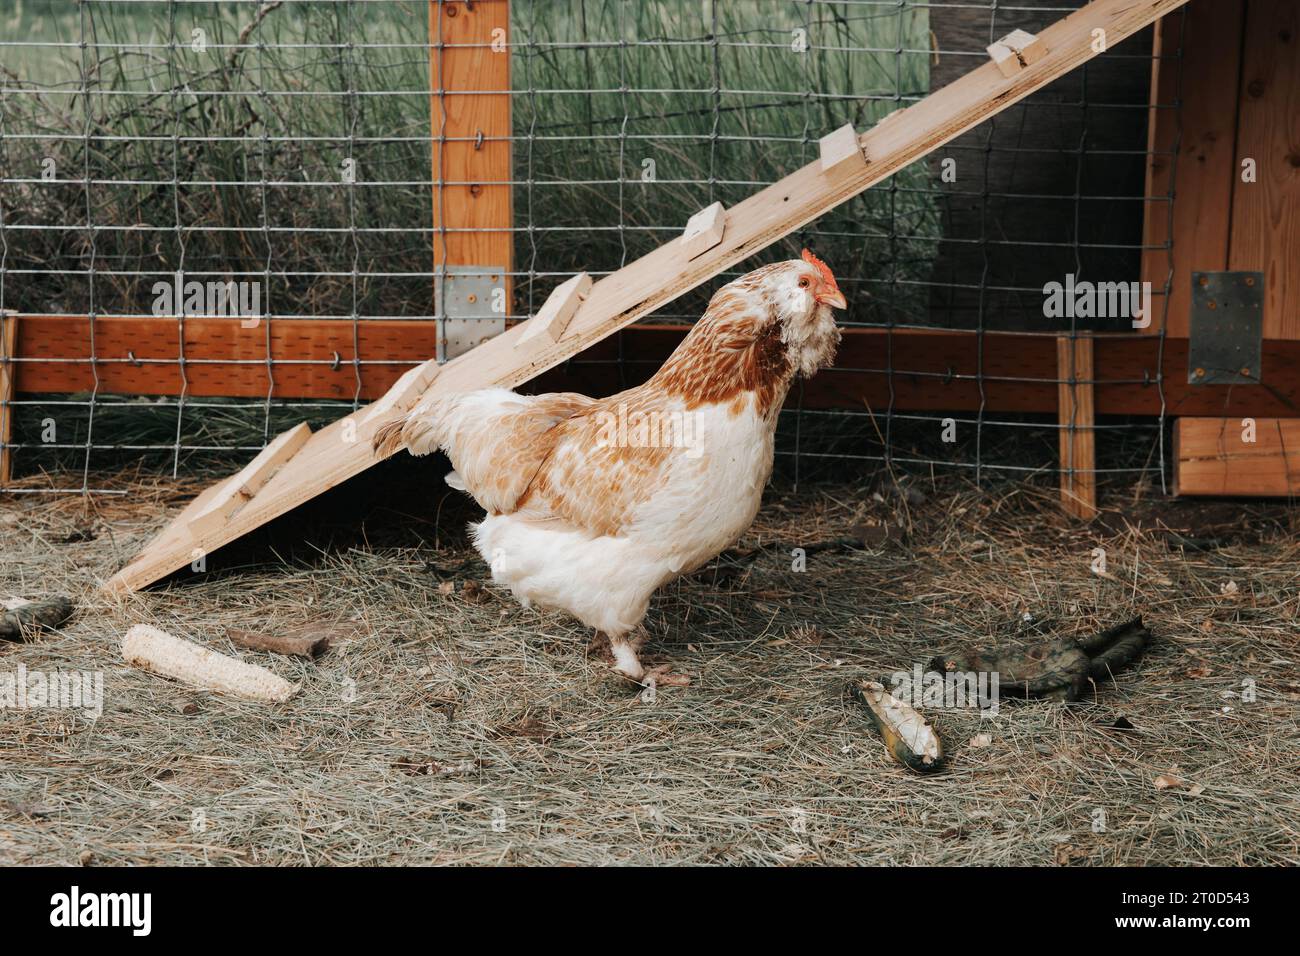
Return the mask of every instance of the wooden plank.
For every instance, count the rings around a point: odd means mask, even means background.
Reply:
[[[725,231],[726,219],[725,208],[721,202],[715,202],[691,217],[684,228],[681,240],[683,249],[688,259],[692,259],[717,245],[722,239]]]
[[[516,341],[516,346],[521,347],[537,341],[552,343],[559,341],[576,311],[591,292],[593,281],[588,273],[582,272],[570,278],[556,287],[536,315],[529,319]]]
[[[1157,296],[1169,283],[1168,304],[1154,298],[1153,321],[1142,332],[1158,335],[1167,312],[1167,335],[1185,338],[1189,333],[1192,271],[1220,271],[1228,268],[1230,220],[1234,189],[1241,171],[1234,151],[1241,43],[1245,8],[1244,0],[1192,0],[1182,10],[1162,19],[1155,32],[1151,106],[1149,112],[1144,231],[1141,276]]]
[[[239,319],[191,317],[183,323],[186,394],[193,396],[354,399],[378,399],[406,371],[436,353],[436,330],[433,322],[394,320],[367,320],[355,324],[343,318],[326,320],[267,318],[267,332],[250,335],[239,327]],[[95,361],[92,366],[90,324],[86,316],[29,316],[20,323],[18,347],[23,358],[17,369],[18,391],[31,393],[91,391],[99,381],[98,394],[179,395],[183,382],[178,356],[182,329],[174,318],[119,316],[100,316],[95,320]]]
[[[946,332],[922,330],[845,329],[835,364],[801,385],[801,407],[808,409],[861,409],[939,412],[966,411],[1056,413],[1058,406],[1056,334]],[[1187,385],[1187,341],[1130,335],[1094,335],[1096,415],[1295,415],[1300,408],[1300,343],[1285,341],[1266,342],[1263,358],[1264,378],[1271,386]],[[574,391],[605,396],[646,381],[682,339],[682,327],[637,326],[586,352],[583,361],[569,362],[530,383],[530,391]]]
[[[1264,331],[1265,338],[1300,339],[1300,4],[1294,0],[1252,0],[1248,3],[1238,106],[1237,161],[1255,160],[1257,181],[1244,183],[1238,169],[1232,199],[1228,269],[1263,271],[1265,278]]]
[[[1300,418],[1179,418],[1174,425],[1175,494],[1191,496],[1257,496],[1292,497],[1300,494]]]
[[[1092,43],[1093,30],[1104,29],[1112,46],[1187,0],[1095,0],[1041,32],[1049,53],[1033,68],[1008,79],[990,61],[858,137],[859,147],[872,161],[838,176],[826,176],[817,160],[733,207],[724,241],[695,259],[686,259],[679,243],[671,241],[594,284],[560,341],[535,349],[514,351],[514,340],[523,333],[519,325],[444,365],[428,392],[448,395],[491,385],[513,387],[522,384],[778,240],[1097,55]],[[209,552],[374,465],[376,457],[364,443],[347,440],[343,430],[356,431],[352,415],[319,432],[287,467],[281,469],[259,494],[217,531],[205,536],[201,545]],[[138,556],[107,583],[108,588],[130,590],[143,586],[186,564],[188,553],[168,539]]]
[[[304,422],[282,433],[265,446],[259,454],[233,477],[221,483],[221,488],[200,511],[187,521],[186,526],[192,538],[218,529],[259,492],[276,473],[299,452],[311,436],[310,427]]]
[[[1097,515],[1094,415],[1094,342],[1090,336],[1061,336],[1057,338],[1058,420],[1060,427],[1060,486],[1063,510],[1086,521]]]
[[[988,410],[1054,413],[1057,406],[1055,334],[987,332],[979,349],[976,332],[911,329],[846,329],[835,367],[807,381],[802,389],[806,408],[860,408],[864,398],[881,408],[893,400],[897,410],[976,410],[982,403],[977,374],[985,380],[984,404]],[[1122,334],[1094,336],[1100,374],[1095,389],[1098,414],[1157,415],[1162,413],[1161,392],[1154,383],[1163,375],[1164,408],[1172,415],[1256,414],[1287,416],[1300,409],[1300,342],[1273,339],[1264,343],[1264,386],[1188,386],[1186,339],[1168,339],[1162,350],[1157,339]],[[539,387],[604,395],[648,378],[686,334],[683,326],[639,325],[622,330],[623,343],[608,338],[591,345],[578,358],[539,380]],[[70,392],[90,388],[90,365],[55,359],[75,359],[90,352],[84,318],[23,316],[19,333],[18,392]],[[333,343],[351,345],[351,322],[327,321],[326,328],[297,336],[291,344],[303,346],[290,365],[276,368],[274,398],[351,398],[357,387],[350,350],[339,370],[332,369]],[[173,320],[97,318],[95,340],[101,356],[110,353],[109,343],[120,342],[123,356],[134,327],[144,327],[139,340],[165,340],[170,329],[171,363],[134,366],[127,362],[100,363],[101,394],[179,395],[180,380],[175,361],[176,324]],[[206,332],[194,342],[189,334],[197,323],[223,320],[187,319],[188,396],[266,397],[269,384],[264,360],[245,365],[226,365],[225,336]],[[362,323],[359,328],[363,357],[384,349],[388,358],[405,360],[363,365],[360,399],[378,399],[431,348],[431,332],[410,322]],[[28,362],[29,346],[51,361]],[[311,326],[311,320],[284,321],[280,327]],[[888,375],[883,357],[891,349],[893,374]],[[374,323],[388,326],[381,337],[368,327]]]
[[[17,394],[14,364],[12,360],[16,354],[18,319],[17,315],[5,310],[0,312],[0,489],[6,488],[12,479],[12,450],[10,446],[13,430],[13,412],[12,403]]]
[[[429,28],[431,93],[433,256],[435,273],[447,266],[480,266],[505,270],[507,315],[512,301],[513,233],[511,140],[510,9],[508,0],[429,0]]]

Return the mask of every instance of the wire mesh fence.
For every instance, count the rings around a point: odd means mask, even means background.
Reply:
[[[507,36],[461,45],[442,34],[446,16],[475,4],[405,0],[46,0],[0,3],[0,308],[20,314],[12,413],[12,491],[85,491],[126,461],[176,474],[228,467],[295,421],[326,422],[373,397],[369,374],[403,363],[383,346],[394,321],[439,330],[449,317],[434,288],[448,276],[447,234],[480,227],[451,226],[434,212],[461,185],[435,158],[451,138],[481,148],[484,137],[432,129],[483,96],[508,97],[510,165],[505,222],[481,229],[509,233],[514,263],[504,263],[512,288],[506,321],[526,320],[559,282],[580,271],[605,276],[679,234],[688,216],[716,200],[728,206],[816,158],[819,137],[847,122],[866,129],[987,60],[986,45],[1016,28],[1038,30],[1081,4],[870,0],[512,0]],[[994,407],[985,398],[993,383],[1052,394],[1072,376],[1040,363],[1018,370],[993,359],[1025,341],[1129,330],[1128,317],[1046,316],[1044,286],[1067,279],[1128,282],[1141,275],[1143,254],[1173,257],[1171,244],[1144,245],[1144,221],[1171,208],[1173,193],[1147,195],[1150,120],[1179,103],[1152,101],[1152,30],[1146,30],[721,277],[809,246],[833,266],[851,304],[843,325],[866,337],[824,376],[815,397],[797,389],[782,416],[777,455],[798,477],[840,473],[849,465],[1020,476],[1057,470],[1059,421],[1054,409]],[[1098,471],[1164,481],[1164,401],[1157,416],[1097,420]],[[572,360],[567,371],[620,386],[645,379],[660,358],[636,334],[620,334],[611,348]],[[429,66],[437,51],[492,46],[509,60],[509,89],[453,88]],[[198,348],[200,317],[229,306],[243,321],[226,354]],[[703,310],[714,281],[647,320],[653,326],[689,325]],[[44,351],[37,329],[85,336],[75,355]],[[975,361],[941,367],[913,356],[945,347]],[[960,404],[916,397],[956,383],[968,387]],[[322,322],[331,322],[343,345],[308,349]],[[124,326],[109,321],[166,318],[167,326]],[[1164,46],[1157,59],[1177,63],[1180,49]],[[38,319],[68,317],[80,324],[38,325]],[[221,374],[244,384],[222,393]],[[1135,384],[1161,391],[1161,375]],[[329,374],[329,388],[302,387]]]

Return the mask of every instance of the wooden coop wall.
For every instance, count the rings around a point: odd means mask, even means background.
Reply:
[[[1177,494],[1294,496],[1300,488],[1300,443],[1284,441],[1300,421],[1295,394],[1300,372],[1294,349],[1300,337],[1300,5],[1291,0],[1195,0],[1157,25],[1156,52],[1182,49],[1181,70],[1176,58],[1159,58],[1153,78],[1153,102],[1181,101],[1181,111],[1154,110],[1150,131],[1147,197],[1173,193],[1173,205],[1149,204],[1144,231],[1143,279],[1159,290],[1168,282],[1169,305],[1144,332],[1147,337],[1165,333],[1167,345],[1188,341],[1193,271],[1257,271],[1264,274],[1263,365],[1257,385],[1187,387],[1188,396],[1168,402],[1168,414],[1174,417],[1174,481]],[[1223,406],[1213,411],[1190,401],[1192,395],[1223,394]],[[1184,383],[1188,372],[1185,361],[1174,371]],[[1246,163],[1254,163],[1254,181],[1246,181]]]

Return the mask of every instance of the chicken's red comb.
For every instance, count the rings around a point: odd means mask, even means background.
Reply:
[[[815,267],[830,286],[838,291],[838,287],[834,276],[828,266],[808,249],[804,248],[801,255],[803,260]]]

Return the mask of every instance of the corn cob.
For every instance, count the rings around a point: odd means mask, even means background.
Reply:
[[[125,660],[135,666],[198,688],[233,694],[250,699],[283,703],[300,689],[262,667],[250,664],[175,637],[149,625],[137,624],[130,628],[123,639],[122,653]]]
[[[865,707],[869,719],[884,739],[888,750],[895,759],[910,769],[924,773],[936,771],[942,767],[944,760],[941,742],[934,730],[914,708],[892,696],[880,682],[867,681],[860,684],[849,685],[852,692]]]

